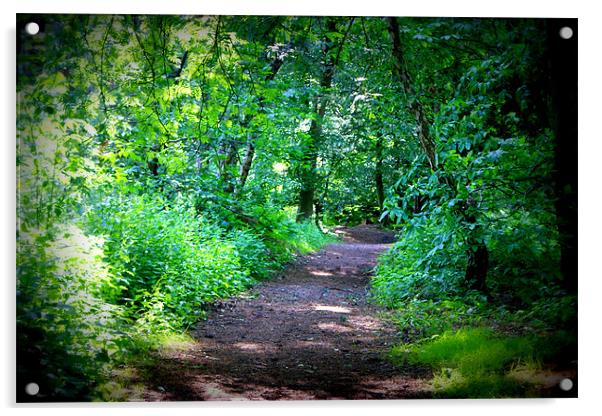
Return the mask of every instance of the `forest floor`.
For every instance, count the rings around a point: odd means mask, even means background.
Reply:
[[[340,227],[335,230],[343,237],[340,243],[332,244],[313,254],[300,257],[276,277],[257,285],[246,295],[216,305],[207,320],[201,321],[192,334],[195,340],[184,347],[163,350],[145,376],[146,386],[140,399],[149,401],[220,400],[300,400],[323,399],[389,399],[429,397],[426,383],[429,373],[418,367],[397,367],[386,360],[387,351],[399,340],[395,326],[382,317],[382,310],[368,302],[370,274],[379,253],[387,249],[394,240],[393,235],[368,224],[351,228]]]

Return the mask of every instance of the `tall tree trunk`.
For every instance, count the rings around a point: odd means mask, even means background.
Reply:
[[[244,158],[240,167],[238,184],[235,190],[235,194],[238,194],[245,186],[254,159],[256,138],[254,132],[249,132],[247,138],[247,145]],[[265,76],[264,81],[266,83],[274,79],[282,66],[284,62],[284,58],[293,46],[291,42],[277,52],[276,56],[272,61],[270,65],[270,72]],[[261,95],[258,100],[259,102],[258,114],[265,113],[265,98]],[[251,119],[248,120],[248,125],[251,125]]]
[[[421,103],[414,93],[411,78],[407,69],[403,52],[399,31],[399,25],[396,17],[388,17],[388,28],[392,42],[392,50],[395,75],[397,76],[402,85],[406,98],[409,102],[409,106],[410,110],[416,119],[416,126],[419,142],[426,156],[431,169],[436,170],[437,164],[435,154],[435,145],[429,134],[429,124],[427,120]]]
[[[239,177],[239,183],[235,193],[237,194],[241,191],[245,184],[249,174],[252,164],[254,158],[255,150],[255,138],[252,133],[248,133],[247,140],[247,145],[244,158],[240,168]]]
[[[578,170],[577,97],[577,19],[550,19],[547,24],[548,63],[549,67],[551,98],[549,104],[549,122],[556,135],[554,180],[556,199],[555,203],[561,255],[560,264],[563,286],[568,293],[577,293],[578,254],[577,249],[578,244],[577,233],[578,222],[577,213],[577,174]],[[573,37],[569,39],[562,39],[559,34],[561,27],[570,26],[573,30]]]
[[[379,207],[380,212],[382,213],[384,206],[384,194],[383,171],[383,148],[382,150],[383,142],[382,144],[383,139],[382,136],[378,136],[376,143],[376,147],[375,151],[376,155],[375,180],[376,185],[377,199]]]
[[[466,242],[467,248],[466,252],[467,256],[467,265],[465,273],[465,281],[468,287],[488,294],[488,289],[486,280],[489,263],[489,253],[486,245],[481,237],[482,233],[481,226],[477,224],[477,219],[474,210],[476,203],[472,198],[469,198],[462,211],[464,221],[474,227],[468,234]]]
[[[316,184],[317,153],[317,144],[320,139],[322,131],[321,123],[324,113],[321,109],[320,102],[321,96],[314,96],[314,112],[316,116],[311,122],[309,133],[304,144],[304,148],[303,157],[301,163],[301,172],[300,176],[301,182],[301,189],[299,195],[299,200],[298,211],[296,219],[298,223],[309,219],[314,215],[314,200]]]
[[[382,136],[379,136],[376,143],[376,157],[375,178],[378,206],[379,204],[379,219],[383,212],[385,196],[384,188],[383,171],[383,140]],[[385,217],[380,222],[384,225],[389,225],[389,217]]]
[[[422,106],[414,91],[410,75],[405,62],[399,30],[399,25],[396,17],[388,17],[388,28],[392,43],[392,50],[395,74],[402,85],[406,98],[409,102],[409,107],[416,120],[418,141],[425,154],[430,167],[434,171],[439,170],[435,153],[435,144],[429,133],[429,125]],[[489,255],[487,247],[483,240],[479,237],[480,231],[477,225],[469,233],[467,240],[469,247],[467,251],[467,267],[465,277],[467,286],[487,292],[486,280],[488,269],[488,261]],[[473,214],[469,214],[469,209],[464,209],[461,213],[466,224],[476,224],[476,218]],[[442,175],[440,180],[454,190],[452,179]]]
[[[322,122],[325,114],[327,102],[327,90],[331,87],[336,60],[332,55],[328,55],[333,46],[332,43],[327,41],[322,48],[323,61],[323,65],[320,83],[320,92],[313,99],[313,106],[315,117],[312,119],[303,157],[301,171],[301,188],[299,196],[299,201],[297,217],[297,222],[303,221],[311,218],[314,213],[314,198],[316,185],[317,147],[322,135]],[[335,19],[330,18],[327,23],[328,32],[337,32]],[[342,41],[339,47],[339,52],[343,45]]]
[[[234,191],[235,181],[234,174],[233,176],[232,172],[235,168],[237,160],[238,151],[238,147],[236,142],[229,143],[229,148],[222,166],[222,175],[221,179],[225,185],[224,187],[224,191],[229,194]]]
[[[486,277],[488,268],[489,256],[488,250],[485,244],[480,241],[468,241],[475,244],[468,250],[467,265],[465,276],[465,280],[470,288],[486,293],[488,290],[486,282]]]

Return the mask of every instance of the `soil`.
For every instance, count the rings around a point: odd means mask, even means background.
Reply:
[[[153,383],[144,390],[143,399],[152,401],[255,400],[376,399],[393,399],[429,397],[425,380],[428,376],[423,369],[409,366],[400,368],[387,361],[386,354],[399,339],[397,328],[382,317],[382,310],[369,302],[369,282],[378,254],[387,249],[394,240],[394,235],[369,224],[350,228],[337,227],[336,232],[343,236],[340,243],[332,244],[313,254],[300,257],[277,277],[258,285],[247,295],[217,305],[207,320],[200,322],[193,332],[196,342],[188,347],[163,352],[148,378]]]

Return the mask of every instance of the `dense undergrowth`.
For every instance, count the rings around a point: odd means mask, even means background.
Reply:
[[[184,198],[168,202],[158,197],[122,196],[106,198],[78,221],[68,225],[54,227],[39,235],[29,232],[21,242],[19,255],[18,316],[20,353],[18,375],[20,382],[34,381],[40,385],[42,399],[49,400],[114,399],[110,389],[104,387],[118,366],[136,365],[167,342],[182,336],[189,327],[204,317],[211,303],[240,293],[258,281],[267,278],[296,255],[316,249],[335,238],[321,232],[313,223],[297,223],[284,213],[273,213],[263,227],[230,228],[195,211],[193,204]]]
[[[407,363],[426,365],[432,369],[434,375],[430,382],[436,397],[540,397],[553,391],[558,394],[558,375],[563,371],[574,371],[577,357],[576,296],[568,294],[559,286],[545,280],[545,274],[531,275],[531,284],[541,289],[537,291],[524,289],[521,281],[515,282],[515,291],[508,288],[514,282],[508,277],[494,275],[498,269],[491,271],[488,282],[491,289],[486,293],[467,288],[463,278],[463,252],[452,245],[448,250],[433,250],[431,243],[433,239],[432,228],[425,227],[402,235],[391,250],[381,255],[372,284],[372,293],[375,301],[389,308],[388,317],[398,325],[403,342],[392,349],[391,360],[402,366]],[[540,262],[549,267],[550,258],[544,256],[525,258],[523,262]],[[554,374],[547,380],[545,374]]]

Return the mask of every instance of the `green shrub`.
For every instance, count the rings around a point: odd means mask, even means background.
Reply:
[[[39,398],[47,400],[71,400],[94,399],[98,393],[104,399],[112,369],[117,365],[139,360],[168,340],[177,337],[206,314],[208,303],[240,293],[284,264],[296,252],[307,252],[333,240],[311,223],[297,224],[289,217],[277,212],[266,212],[256,227],[230,229],[198,214],[192,203],[182,197],[168,201],[156,195],[141,196],[116,194],[104,196],[77,225],[51,226],[44,233],[29,229],[19,234],[17,259],[18,283],[17,314],[19,363],[18,376],[20,400],[28,400],[20,388],[29,382],[37,382],[41,387]]]
[[[380,256],[375,275],[371,283],[372,294],[378,302],[388,307],[395,308],[403,304],[410,299],[431,300],[447,299],[464,293],[462,285],[465,265],[464,252],[462,248],[462,242],[457,240],[450,229],[451,225],[441,224],[426,219],[422,225],[409,228],[400,236],[399,240],[391,249]]]
[[[309,221],[298,223],[294,220],[295,211],[291,210],[280,210],[273,207],[265,207],[255,206],[252,210],[254,217],[258,218],[258,223],[254,228],[255,232],[263,237],[263,240],[267,247],[275,263],[281,265],[292,260],[294,253],[305,254],[318,249],[325,245],[336,241],[336,237],[331,234],[322,232],[313,222]]]
[[[405,338],[414,340],[435,335],[467,325],[479,324],[484,318],[483,312],[487,302],[482,297],[475,293],[473,297],[450,299],[444,299],[437,301],[431,300],[411,299],[407,301],[400,307],[392,312],[390,316],[397,325]]]
[[[556,329],[564,329],[568,330],[576,328],[577,316],[577,297],[574,295],[566,295],[559,291],[556,295],[546,296],[534,301],[530,307],[513,311],[508,319],[525,325],[529,325],[549,330]]]
[[[334,242],[336,239],[333,235],[324,233],[313,223],[309,221],[298,223],[293,223],[292,227],[293,233],[289,237],[289,244],[291,245],[292,249],[302,254],[305,254],[316,250],[327,244]]]
[[[125,305],[142,331],[174,331],[194,323],[206,312],[206,305],[218,299],[229,297],[249,287],[258,279],[264,278],[291,259],[293,253],[312,251],[333,239],[323,233],[312,223],[297,224],[284,213],[266,208],[257,208],[251,213],[258,221],[247,228],[227,229],[199,215],[191,201],[181,198],[168,202],[156,196],[120,196],[106,198],[91,215],[89,221],[94,232],[106,236],[105,253],[113,277],[104,286],[105,296],[117,305]]]
[[[255,234],[250,230],[240,229],[242,230],[233,230],[227,234],[240,259],[241,266],[245,272],[255,279],[263,279],[269,276],[273,271],[279,267],[277,260],[273,258],[267,246],[264,242],[261,237]]]
[[[528,305],[544,297],[549,297],[553,295],[559,282],[559,265],[560,253],[557,229],[547,225],[554,223],[554,218],[548,213],[516,211],[512,213],[502,220],[498,220],[492,237],[489,241],[490,258],[489,285],[492,292],[510,295],[514,303]],[[540,290],[533,290],[535,284]]]
[[[102,216],[97,213],[92,220],[96,232],[106,234],[105,254],[115,279],[107,285],[106,291],[114,303],[127,305],[128,309],[143,327],[154,330],[169,330],[186,326],[196,322],[203,314],[205,305],[214,300],[230,296],[244,289],[253,283],[249,266],[252,259],[243,259],[243,255],[256,254],[262,250],[250,250],[250,234],[236,233],[227,236],[222,229],[198,216],[193,207],[187,206],[186,201],[177,201],[168,206],[161,199],[131,197],[105,202]]]

